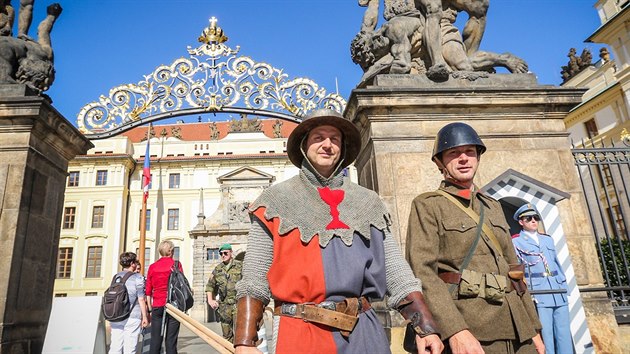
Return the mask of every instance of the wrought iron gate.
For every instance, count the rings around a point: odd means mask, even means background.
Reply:
[[[617,147],[613,142],[607,147],[603,141],[597,144],[592,142],[577,148],[573,147],[572,151],[581,182],[595,238],[596,246],[605,283],[603,288],[580,289],[580,291],[606,291],[612,302],[618,323],[630,323],[630,237],[628,232],[630,224],[630,196],[628,190],[630,186],[630,139],[625,138]]]

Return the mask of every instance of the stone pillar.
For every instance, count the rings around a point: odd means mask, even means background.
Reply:
[[[68,162],[79,154],[85,154],[93,145],[44,98],[33,95],[25,85],[0,85],[0,247],[3,251],[0,263],[0,353],[41,353],[52,303],[56,264]]]
[[[581,187],[573,161],[567,132],[563,120],[568,111],[580,103],[584,89],[537,85],[535,77],[531,74],[498,75],[472,80],[452,78],[442,83],[434,83],[420,75],[378,75],[371,86],[353,90],[344,114],[360,128],[362,136],[362,150],[355,164],[358,171],[360,184],[376,191],[387,204],[395,223],[394,228],[403,249],[406,235],[408,215],[413,198],[422,193],[437,188],[442,178],[431,159],[434,138],[439,129],[451,122],[460,121],[472,125],[481,136],[488,149],[481,159],[480,167],[475,182],[477,186],[482,187],[510,168],[570,194],[571,198],[557,203],[580,288],[602,286],[603,280],[597,260],[597,254]],[[611,306],[604,293],[581,293],[595,349],[599,352],[620,352],[617,337],[617,326]]]

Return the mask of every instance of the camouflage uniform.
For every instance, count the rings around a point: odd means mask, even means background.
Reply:
[[[233,330],[233,326],[236,316],[236,291],[235,287],[237,282],[241,279],[242,266],[242,262],[234,259],[228,264],[221,263],[215,267],[209,280],[206,286],[206,292],[211,292],[213,296],[219,295],[219,303],[218,312],[222,328],[223,336],[230,341],[233,341],[234,335]]]

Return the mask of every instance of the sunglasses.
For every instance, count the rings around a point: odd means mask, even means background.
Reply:
[[[533,219],[537,221],[540,221],[540,216],[536,215],[532,215],[528,216],[522,217],[522,219],[528,222],[531,222],[532,220]]]
[[[222,256],[229,255],[229,251],[221,251],[220,254]]]

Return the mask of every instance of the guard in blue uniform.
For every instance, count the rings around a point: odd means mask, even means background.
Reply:
[[[529,288],[535,291],[539,290],[566,289],[566,278],[559,262],[552,237],[538,232],[539,221],[541,220],[540,214],[533,204],[528,203],[520,207],[514,215],[514,219],[521,225],[522,231],[512,240],[519,260],[525,265],[525,274]],[[572,354],[574,350],[569,325],[569,315],[567,297],[567,293],[546,294],[534,295],[535,301],[542,326],[542,335],[547,353]]]

